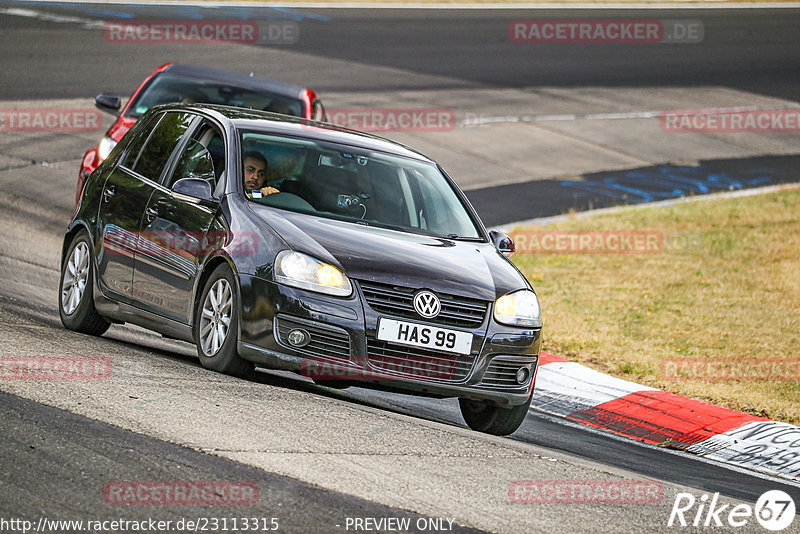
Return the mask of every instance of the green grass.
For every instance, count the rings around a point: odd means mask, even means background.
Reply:
[[[568,220],[535,230],[607,231],[612,230],[658,231],[664,235],[664,250],[653,254],[517,254],[512,258],[537,290],[544,314],[544,349],[618,377],[747,412],[800,424],[800,375],[788,381],[734,373],[733,379],[711,380],[691,373],[676,380],[667,378],[661,367],[671,360],[685,358],[742,365],[769,359],[798,361],[800,342],[800,191],[792,190],[747,197],[686,202],[670,207],[649,207]]]

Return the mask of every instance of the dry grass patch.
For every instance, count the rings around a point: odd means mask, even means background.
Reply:
[[[796,424],[800,423],[800,380],[797,363],[800,344],[800,191],[793,190],[755,196],[684,203],[669,207],[649,207],[564,221],[534,230],[606,231],[611,230],[655,231],[664,234],[664,250],[654,254],[517,254],[512,258],[538,291],[543,309],[545,331],[544,348],[611,375],[740,410]],[[713,380],[699,373],[683,373],[679,380],[669,379],[663,367],[673,360],[685,358],[736,366],[732,380],[712,372]],[[753,363],[776,359],[793,373],[793,380],[771,380],[760,375]]]

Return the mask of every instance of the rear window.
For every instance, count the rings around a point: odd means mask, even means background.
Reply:
[[[267,111],[298,117],[304,117],[304,104],[302,100],[290,98],[265,91],[255,91],[214,81],[181,77],[167,73],[163,73],[156,76],[143,90],[129,107],[125,117],[139,118],[149,109],[158,105],[172,103],[197,103],[216,104]]]

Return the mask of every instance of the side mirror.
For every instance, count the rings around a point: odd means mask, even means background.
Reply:
[[[119,96],[103,93],[96,96],[94,102],[96,107],[102,111],[111,114],[119,117],[121,105],[121,99]]]
[[[492,242],[498,251],[506,257],[510,257],[515,251],[515,245],[510,236],[499,231],[491,230],[489,236]]]
[[[200,205],[208,207],[213,207],[218,204],[218,200],[214,198],[211,185],[207,180],[196,178],[185,178],[177,180],[173,185],[172,191],[177,194],[196,199]]]

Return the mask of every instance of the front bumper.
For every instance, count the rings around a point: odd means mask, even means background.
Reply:
[[[354,281],[355,291],[350,298],[336,298],[286,286],[254,276],[240,274],[241,302],[240,332],[238,349],[241,356],[263,367],[299,372],[323,385],[327,380],[365,387],[436,397],[457,397],[489,401],[499,405],[519,405],[527,401],[533,389],[541,341],[541,329],[525,329],[499,325],[492,318],[492,310],[489,306],[481,324],[470,328],[437,324],[432,326],[473,333],[473,344],[469,356],[391,344],[375,339],[379,317],[428,324],[423,320],[376,312],[366,301],[358,281]],[[290,346],[287,340],[288,331],[299,328],[310,334],[311,343],[300,348]],[[518,383],[515,377],[520,368],[526,369],[524,382]]]

